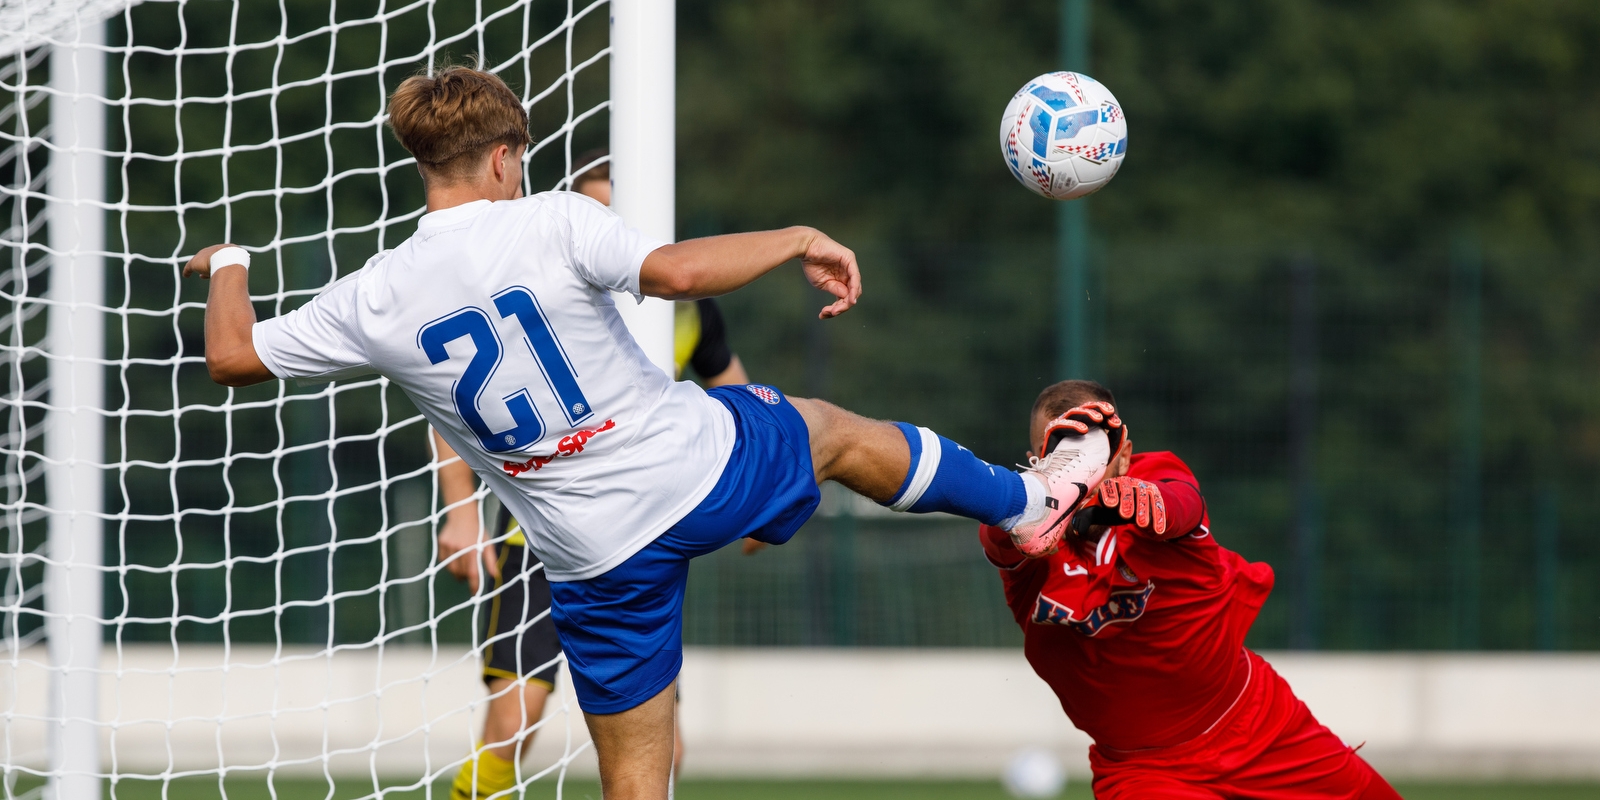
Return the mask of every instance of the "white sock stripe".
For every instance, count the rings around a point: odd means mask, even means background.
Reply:
[[[904,494],[888,508],[894,511],[906,511],[920,499],[932,481],[939,467],[941,456],[941,449],[938,436],[929,429],[918,427],[921,444],[921,453],[910,484]]]

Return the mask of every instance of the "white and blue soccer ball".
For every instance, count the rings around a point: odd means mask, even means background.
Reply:
[[[1011,796],[1020,800],[1032,800],[1058,797],[1066,786],[1067,776],[1062,764],[1050,751],[1039,748],[1026,748],[1017,752],[1008,763],[1002,775],[1002,784]]]
[[[1127,150],[1127,126],[1123,109],[1107,87],[1090,77],[1076,72],[1051,72],[1031,80],[1018,91],[1008,105],[1000,125],[1000,143],[1005,163],[1019,182],[1041,196],[1063,201],[1090,195],[1107,184],[1122,165]]]

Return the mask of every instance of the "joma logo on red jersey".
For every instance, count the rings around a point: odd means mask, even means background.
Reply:
[[[546,456],[535,456],[524,462],[505,461],[502,468],[513,478],[525,472],[539,470],[559,457],[568,457],[582,452],[588,441],[600,433],[614,428],[614,421],[609,419],[601,425],[591,429],[583,429],[561,439],[558,444],[556,452]]]
[[[1148,582],[1142,588],[1113,592],[1106,603],[1090,611],[1081,619],[1073,617],[1073,610],[1052,601],[1041,594],[1037,601],[1032,621],[1037,624],[1065,625],[1086,636],[1093,637],[1108,624],[1137,620],[1144,613],[1154,588],[1154,582]]]

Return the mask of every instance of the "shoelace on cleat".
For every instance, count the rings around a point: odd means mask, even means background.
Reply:
[[[1045,474],[1055,470],[1064,469],[1083,455],[1083,449],[1059,446],[1045,457],[1029,456],[1029,466],[1016,465],[1025,471]]]

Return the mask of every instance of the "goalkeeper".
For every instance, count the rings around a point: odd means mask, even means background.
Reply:
[[[298,310],[257,323],[248,290],[248,253],[233,245],[208,246],[191,259],[184,272],[211,279],[205,318],[206,360],[212,379],[234,387],[275,379],[328,380],[377,373],[392,379],[519,521],[552,586],[552,614],[599,760],[603,794],[610,800],[668,797],[672,763],[675,681],[682,662],[682,605],[689,560],[746,537],[774,543],[786,542],[817,507],[820,481],[833,480],[899,511],[956,513],[1003,529],[1022,552],[1045,553],[1057,547],[1070,514],[1098,482],[1109,458],[1107,434],[1064,418],[1051,426],[1081,425],[1023,474],[995,467],[925,428],[866,419],[821,401],[787,397],[767,386],[702,388],[673,380],[650,363],[624,326],[610,293],[684,300],[729,293],[796,258],[810,283],[835,297],[818,315],[826,320],[850,310],[862,293],[854,254],[817,230],[802,227],[666,243],[647,239],[594,200],[568,191],[522,197],[522,158],[529,142],[526,109],[493,73],[452,67],[404,81],[389,101],[390,126],[420,165],[428,207],[413,236],[339,280]]]
[[[986,525],[981,530],[982,547],[1000,571],[1008,604],[1025,635],[1025,655],[1039,676],[1053,688],[1072,723],[1095,740],[1090,752],[1096,798],[1215,800],[1237,797],[1299,799],[1398,800],[1399,796],[1369,765],[1318,721],[1266,661],[1244,646],[1244,638],[1273,585],[1273,570],[1220,547],[1212,536],[1205,504],[1193,472],[1171,452],[1134,453],[1107,389],[1090,381],[1066,381],[1044,389],[1033,407],[1030,437],[1035,452],[1050,446],[1049,422],[1065,411],[1098,412],[1112,431],[1113,454],[1104,482],[1078,512],[1059,552],[1032,560],[1015,548],[1008,533]]]
[[[522,530],[503,503],[494,527],[499,546],[484,542],[479,504],[466,502],[475,491],[472,471],[436,430],[431,436],[439,465],[438,478],[442,499],[450,511],[438,538],[440,560],[476,594],[482,591],[493,595],[488,614],[482,614],[483,679],[491,696],[477,757],[464,762],[451,789],[453,800],[490,797],[513,788],[516,782],[515,764],[530,744],[558,671],[559,642],[549,615],[551,587],[536,559],[528,557]],[[706,387],[749,383],[742,363],[730,347],[720,310],[712,298],[675,303],[675,371],[678,376],[691,367]],[[609,165],[603,163],[583,170],[573,182],[574,190],[609,206],[610,192]],[[681,772],[684,748],[680,729],[675,731],[674,774]],[[576,160],[586,166],[608,155],[605,150],[591,150]]]

